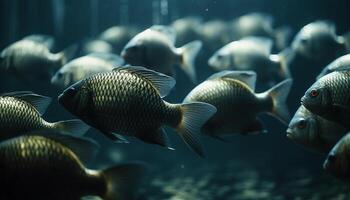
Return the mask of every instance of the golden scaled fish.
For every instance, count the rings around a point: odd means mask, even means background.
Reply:
[[[201,127],[216,111],[215,107],[206,103],[200,103],[172,104],[165,101],[161,98],[167,95],[175,84],[175,80],[171,77],[142,67],[137,67],[129,66],[114,69],[112,72],[101,73],[93,75],[73,85],[65,90],[59,97],[59,103],[65,107],[68,111],[82,119],[83,121],[99,130],[107,136],[114,140],[125,140],[114,133],[136,137],[148,143],[157,144],[168,147],[166,134],[161,126],[169,126],[175,128],[184,141],[196,152],[203,157],[203,152],[200,143],[196,137],[199,132]]]
[[[145,166],[140,163],[134,163],[117,165],[103,170],[91,170],[84,167],[77,154],[64,144],[64,140],[60,141],[40,136],[23,136],[4,141],[0,145],[0,169],[1,183],[0,198],[6,200],[34,199],[67,200],[78,200],[82,197],[88,195],[99,196],[106,200],[126,200],[133,199],[135,192],[134,190],[138,184],[145,170]],[[75,145],[81,146],[85,141],[81,141]]]
[[[89,128],[86,124],[79,120],[71,120],[63,121],[52,123],[45,121],[41,116],[45,112],[51,101],[51,98],[35,94],[31,92],[25,91],[20,92],[16,92],[8,93],[0,95],[0,140],[25,134],[36,133],[58,133],[82,136]]]
[[[223,71],[213,75],[193,89],[184,100],[185,103],[196,102],[205,102],[217,107],[217,112],[208,121],[203,127],[202,132],[207,135],[220,139],[222,139],[220,136],[224,134],[240,133],[245,134],[264,132],[262,123],[257,118],[257,114],[262,113],[268,113],[273,115],[286,124],[289,120],[289,113],[285,102],[292,84],[292,80],[288,79],[282,82],[265,92],[261,93],[255,93],[254,91],[256,79],[256,74],[252,71]]]

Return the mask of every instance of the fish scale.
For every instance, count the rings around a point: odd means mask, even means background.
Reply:
[[[2,111],[0,117],[0,129],[4,131],[11,129],[16,129],[19,131],[26,131],[43,127],[46,127],[47,125],[45,121],[43,121],[39,114],[32,106],[25,102],[12,97],[0,97],[0,110]]]
[[[128,131],[132,130],[135,135],[137,130],[146,130],[156,126],[162,122],[163,109],[165,109],[165,105],[157,93],[157,92],[152,86],[142,79],[131,73],[122,70],[117,72],[111,72],[88,78],[87,83],[94,93],[93,102],[94,102],[93,109],[93,113],[103,113],[105,117],[100,118],[99,122],[104,127],[111,127],[112,130]],[[149,98],[143,98],[145,94]],[[101,98],[103,97],[112,97],[110,98]],[[143,104],[146,106],[139,106]]]
[[[335,103],[343,105],[349,105],[350,101],[350,72],[348,71],[340,71],[338,72],[334,72],[331,74],[325,76],[325,77],[319,80],[322,82],[330,88],[333,103]]]

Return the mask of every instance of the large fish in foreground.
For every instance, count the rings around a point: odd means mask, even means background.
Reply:
[[[347,133],[347,129],[337,123],[327,120],[319,116],[312,113],[303,106],[300,106],[296,112],[293,118],[289,124],[287,131],[287,136],[290,140],[294,141],[299,144],[300,144],[313,151],[321,153],[328,153],[331,149],[338,141],[343,135]]]
[[[0,69],[11,72],[21,78],[25,80],[49,79],[55,71],[65,64],[72,57],[76,50],[76,46],[72,46],[61,52],[57,53],[53,53],[50,51],[52,38],[47,37],[35,36],[36,35],[26,37],[12,44],[7,47],[1,52],[0,58]]]
[[[301,100],[303,105],[309,110],[313,113],[331,121],[339,123],[345,127],[349,129],[350,127],[350,71],[344,70],[346,71],[336,71],[326,75],[317,80],[305,93]]]
[[[217,112],[208,121],[203,127],[202,132],[207,135],[220,139],[220,135],[238,133],[246,134],[257,133],[264,131],[262,123],[257,118],[257,114],[262,113],[268,113],[273,115],[286,124],[289,120],[289,113],[285,102],[290,90],[292,83],[291,79],[286,80],[278,84],[266,92],[260,93],[254,93],[256,78],[256,74],[252,71],[223,71],[213,75],[193,89],[184,100],[185,103],[196,102],[205,102],[217,107]]]
[[[1,179],[0,186],[0,198],[3,199],[19,200],[23,199],[80,200],[81,197],[90,195],[99,196],[105,200],[129,200],[134,198],[136,186],[144,173],[145,169],[143,165],[139,163],[120,164],[103,170],[92,170],[85,168],[79,157],[69,148],[62,142],[40,136],[23,136],[12,139],[0,143],[0,175]]]
[[[184,141],[196,152],[203,157],[202,149],[198,140],[195,136],[199,133],[201,127],[216,111],[215,107],[209,104],[205,103],[172,104],[165,101],[161,98],[167,95],[175,84],[175,80],[171,77],[165,75],[142,67],[130,67],[115,68],[112,72],[101,73],[93,75],[73,85],[65,90],[59,97],[59,103],[74,115],[76,115],[88,124],[96,128],[113,140],[123,139],[116,134],[134,136],[148,143],[158,144],[164,146],[168,146],[166,134],[162,128],[165,125],[175,128]]]
[[[51,101],[50,98],[35,94],[31,92],[14,92],[12,93],[2,94],[0,97],[0,140],[8,138],[14,137],[25,134],[36,133],[59,133],[71,135],[82,135],[90,128],[79,120],[70,120],[52,123],[45,121],[41,116],[45,112]]]
[[[194,66],[195,59],[203,44],[199,41],[193,41],[179,48],[174,47],[176,37],[176,33],[172,28],[164,26],[153,26],[138,34],[126,44],[121,54],[126,63],[136,66],[142,66],[169,75],[174,75],[174,65],[180,65],[185,72],[190,77],[192,81],[196,81],[195,64]]]

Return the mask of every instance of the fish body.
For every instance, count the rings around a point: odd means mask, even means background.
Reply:
[[[255,71],[258,75],[258,82],[264,84],[274,83],[289,77],[289,73],[285,62],[282,54],[278,55],[271,55],[272,44],[272,40],[267,38],[257,37],[249,37],[236,41],[234,41],[226,45],[213,54],[213,55],[208,61],[209,66],[210,66],[216,70],[251,70]]]
[[[121,53],[121,55],[125,61],[127,63],[131,65],[147,67],[153,70],[169,75],[174,75],[174,65],[180,65],[182,69],[186,72],[193,81],[195,80],[195,68],[194,64],[195,58],[201,48],[202,44],[200,41],[194,41],[187,44],[182,47],[178,48],[174,46],[176,36],[175,32],[172,28],[163,26],[153,26],[138,34],[132,39],[126,45]]]
[[[324,154],[329,152],[333,146],[337,143],[339,139],[347,133],[346,128],[337,123],[327,120],[319,116],[312,113],[303,106],[300,106],[289,124],[287,131],[287,137],[293,141],[304,146],[312,151]]]
[[[113,68],[120,66],[124,63],[123,59],[118,56],[113,54],[99,53],[95,53],[72,60],[68,63],[58,70],[51,80],[51,83],[57,86],[64,88],[85,78],[94,74],[103,72],[112,71]]]
[[[51,101],[50,98],[28,92],[16,92],[14,93],[3,94],[0,98],[0,130],[1,134],[0,136],[1,140],[35,132],[40,133],[44,132],[55,133],[71,134],[76,135],[83,135],[88,129],[88,127],[78,120],[71,120],[52,123],[45,121],[41,116],[49,105]]]
[[[114,52],[119,54],[120,53],[122,49],[132,37],[136,35],[136,28],[132,27],[122,26],[114,26],[107,29],[100,34],[98,38],[101,40],[105,41],[112,45]]]
[[[0,167],[2,180],[0,184],[2,189],[0,192],[1,199],[51,199],[58,200],[62,199],[77,200],[86,195],[96,195],[108,200],[123,199],[128,199],[132,197],[132,194],[123,194],[131,191],[129,187],[131,188],[138,176],[141,176],[143,170],[141,165],[137,164],[120,165],[100,171],[87,169],[74,152],[62,143],[52,139],[40,136],[20,136],[0,143]],[[126,191],[117,190],[118,186],[115,184],[129,184],[131,185],[119,185],[119,187],[124,187]],[[122,177],[126,177],[130,180],[122,180]]]
[[[202,151],[198,142],[194,137],[200,130],[201,125],[211,116],[215,113],[216,109],[211,105],[202,103],[186,104],[171,104],[162,100],[162,97],[168,94],[175,83],[175,79],[160,73],[140,67],[128,66],[130,67],[117,68],[111,72],[96,74],[85,79],[73,85],[62,93],[59,98],[60,104],[73,114],[77,116],[90,125],[98,129],[108,137],[114,140],[118,140],[118,134],[130,136],[134,136],[148,143],[158,144],[164,146],[168,146],[167,142],[167,136],[161,127],[165,125],[175,128],[180,135],[198,154],[202,155]]]
[[[279,117],[282,121],[286,122],[288,119],[288,111],[286,110],[285,101],[291,86],[291,79],[283,82],[266,92],[258,94],[254,92],[256,78],[256,74],[251,71],[224,71],[213,75],[192,90],[183,101],[186,102],[205,102],[215,106],[217,110],[216,114],[203,126],[203,133],[214,137],[226,134],[240,133],[245,134],[259,133],[263,131],[263,126],[257,118],[257,114],[260,113],[267,112]]]
[[[348,133],[339,140],[329,153],[323,165],[323,168],[329,173],[333,175],[338,178],[345,180],[349,180],[350,178],[350,158],[349,154],[350,148],[350,137],[349,133]]]
[[[309,110],[313,113],[318,115],[328,120],[339,123],[345,127],[349,129],[350,111],[350,75],[350,71],[336,71],[326,75],[317,80],[305,93],[301,100],[303,105]]]
[[[64,64],[65,64],[70,57],[75,51],[75,47],[71,47],[62,52],[54,54],[50,52],[48,44],[43,43],[39,43],[38,40],[33,40],[31,36],[28,40],[25,38],[12,44],[6,48],[1,52],[1,68],[12,72],[22,78],[31,80],[36,79],[46,79],[50,76],[59,68]]]
[[[312,60],[316,60],[328,58],[330,57],[334,59],[340,55],[344,54],[346,51],[345,42],[343,37],[336,34],[336,28],[334,23],[327,21],[316,21],[311,23],[304,26],[295,37],[292,43],[292,48],[296,53],[305,57]]]
[[[350,54],[348,54],[343,56],[342,56],[338,58],[325,67],[322,71],[318,76],[317,79],[319,79],[324,76],[334,71],[340,71],[345,69],[346,70],[350,64]]]

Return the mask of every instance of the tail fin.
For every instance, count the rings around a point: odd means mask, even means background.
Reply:
[[[53,127],[55,133],[56,132],[63,134],[79,137],[83,136],[89,129],[89,126],[79,120],[68,120],[64,121],[56,122],[52,124],[52,129]]]
[[[61,64],[62,66],[74,58],[76,53],[78,49],[78,45],[77,44],[73,44],[75,45],[72,45],[68,47],[61,52],[59,53],[61,57]]]
[[[292,79],[286,79],[275,86],[266,92],[267,95],[272,98],[273,103],[273,107],[271,113],[274,116],[286,124],[290,121],[290,115],[286,102],[287,98],[292,86]]]
[[[202,42],[197,40],[195,41],[193,41],[179,48],[180,54],[182,57],[182,59],[181,68],[186,72],[193,82],[197,82],[196,81],[195,60],[202,46]]]
[[[289,68],[291,60],[293,60],[295,55],[294,56],[294,52],[289,48],[286,48],[277,55],[271,55],[270,58],[270,59],[274,60],[273,57],[276,56],[277,59],[278,57],[278,62],[280,70],[279,71],[280,78],[281,77],[285,78],[283,79],[291,78],[291,73]]]
[[[204,158],[204,155],[198,136],[202,127],[217,111],[215,107],[210,104],[199,102],[195,103],[191,103],[181,104],[180,107],[182,114],[182,119],[180,123],[177,127],[177,130],[179,134],[188,146],[199,155]]]
[[[108,185],[106,194],[104,195],[103,199],[108,200],[130,200],[135,199],[135,194],[138,187],[147,169],[146,164],[134,162],[135,163],[122,164],[112,167],[102,171],[102,173],[106,179]]]

